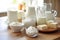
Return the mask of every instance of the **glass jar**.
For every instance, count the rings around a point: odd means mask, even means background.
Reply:
[[[15,4],[11,4],[7,10],[8,22],[10,23],[15,21],[16,23],[18,21],[17,17],[18,19],[17,14],[17,5]]]
[[[42,6],[38,6],[37,9],[37,23],[38,25],[42,24],[46,24],[46,21],[53,20],[55,21],[55,18],[57,14],[56,10],[53,10],[52,12],[52,4],[50,3],[43,3]]]
[[[26,14],[25,15],[26,19],[29,18],[35,22],[33,24],[37,25],[36,24],[36,11],[37,1],[35,0],[26,0]],[[27,2],[28,2],[28,3],[27,4]]]
[[[38,6],[37,9],[37,17],[36,15],[37,19],[37,25],[47,24],[46,23],[46,19],[45,12],[43,7]]]

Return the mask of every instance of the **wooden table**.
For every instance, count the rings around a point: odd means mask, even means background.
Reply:
[[[25,34],[19,33],[13,33],[10,29],[9,30],[7,25],[6,22],[7,17],[0,17],[0,40],[52,40],[56,38],[60,37],[60,30],[56,32],[48,34],[42,33],[40,32],[38,36],[39,37],[33,38],[29,37]],[[55,19],[60,23],[60,18]],[[59,27],[60,27],[60,26],[59,25]]]

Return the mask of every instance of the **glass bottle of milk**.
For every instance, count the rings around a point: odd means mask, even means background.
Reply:
[[[36,4],[36,0],[26,0],[26,11],[25,18],[26,18],[23,22],[26,24],[24,25],[28,27],[31,26],[36,26],[36,7],[35,7],[37,3]],[[27,4],[27,2],[28,2],[28,3]]]
[[[27,6],[27,8],[25,16],[26,19],[23,21],[26,27],[32,26],[36,26],[36,16],[35,7],[33,6]]]

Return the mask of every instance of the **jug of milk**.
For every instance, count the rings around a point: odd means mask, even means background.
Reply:
[[[36,11],[34,6],[28,6],[27,9],[26,14],[26,18],[29,18],[35,21],[33,22],[36,23]]]

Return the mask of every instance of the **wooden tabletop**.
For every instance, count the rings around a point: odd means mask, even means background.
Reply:
[[[41,33],[40,31],[38,37],[34,38],[29,37],[25,33],[13,33],[10,29],[9,30],[7,24],[6,24],[7,17],[0,17],[0,40],[53,40],[59,37],[60,37],[60,30],[55,32],[51,33],[48,34],[48,33]],[[58,18],[56,19],[59,22],[59,25],[60,25],[60,18]],[[59,27],[60,27],[60,26]]]

